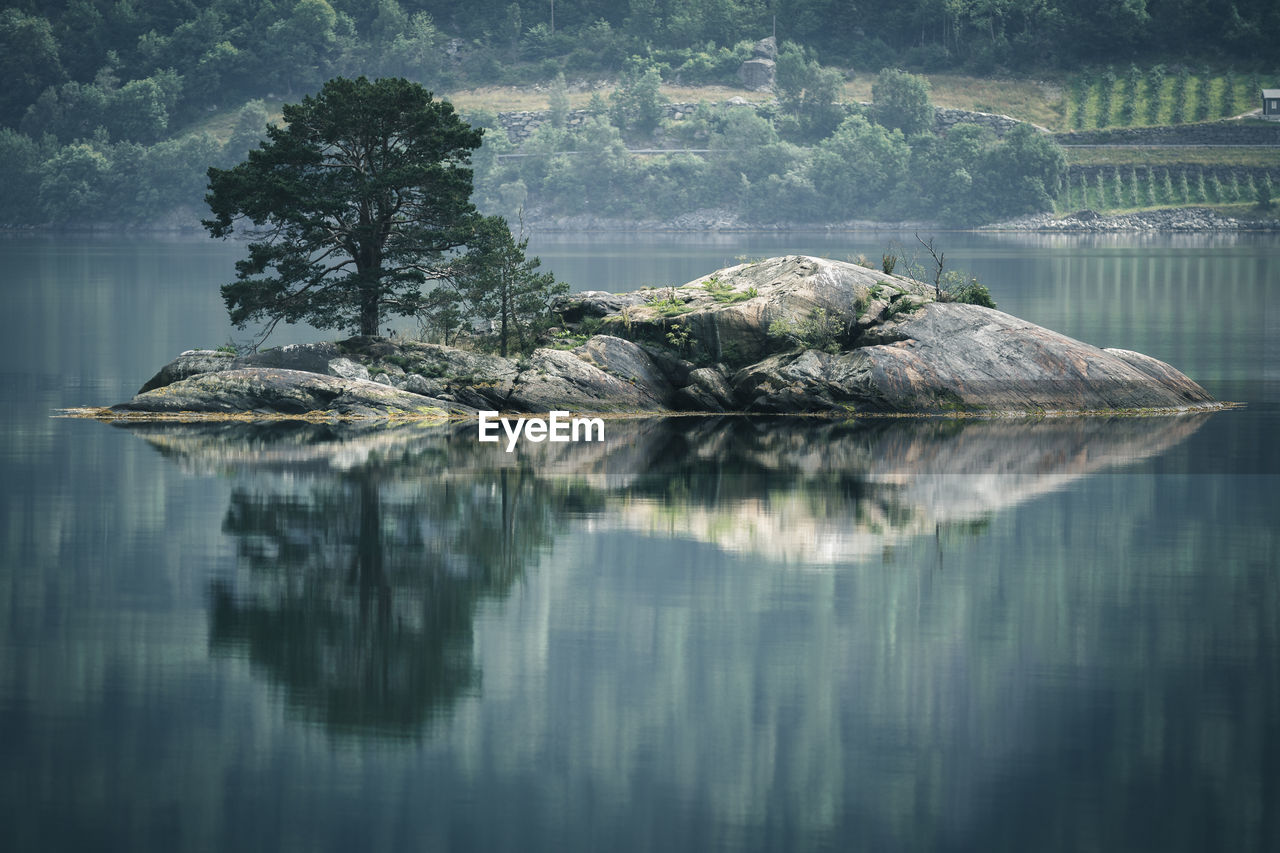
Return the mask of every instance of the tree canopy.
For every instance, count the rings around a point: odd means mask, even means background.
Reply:
[[[513,236],[508,222],[501,216],[487,216],[476,221],[467,254],[455,264],[452,276],[430,295],[431,304],[427,312],[448,344],[450,333],[470,321],[481,320],[490,326],[499,352],[504,357],[513,347],[525,352],[532,347],[540,325],[547,323],[555,297],[568,292],[568,285],[557,281],[551,272],[538,272],[539,257],[526,258],[528,239],[522,235],[518,242]]]
[[[213,237],[225,237],[246,220],[254,225],[248,257],[236,263],[237,280],[223,286],[222,293],[233,323],[242,328],[250,322],[307,322],[319,328],[352,328],[365,335],[376,334],[385,315],[413,315],[424,305],[423,284],[443,276],[442,254],[467,242],[475,212],[469,199],[473,185],[468,156],[480,145],[481,133],[458,118],[449,103],[435,100],[422,86],[400,78],[369,79],[331,79],[318,94],[283,108],[285,125],[268,128],[266,141],[233,169],[210,168],[208,202],[214,217],[203,222]]]

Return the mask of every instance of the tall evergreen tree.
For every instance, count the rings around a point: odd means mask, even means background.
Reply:
[[[248,258],[237,262],[237,280],[221,288],[233,322],[238,326],[265,319],[269,331],[280,321],[306,321],[319,328],[353,328],[365,335],[375,335],[385,314],[413,315],[422,307],[422,284],[443,276],[442,253],[465,244],[473,217],[471,172],[465,165],[482,135],[457,117],[449,103],[435,100],[423,87],[396,77],[374,81],[334,78],[318,94],[284,107],[285,127],[269,127],[266,141],[232,170],[210,169],[208,203],[215,217],[203,223],[213,237],[225,237],[246,220],[256,227]]]

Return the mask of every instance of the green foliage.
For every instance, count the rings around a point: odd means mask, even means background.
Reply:
[[[737,71],[743,62],[751,57],[751,42],[742,41],[731,47],[718,47],[710,41],[699,48],[678,48],[654,51],[653,56],[657,61],[667,64],[672,70],[666,78],[680,85],[737,85]]]
[[[843,76],[838,70],[825,68],[802,47],[792,42],[784,42],[779,52],[775,72],[775,87],[781,109],[794,120],[796,136],[805,140],[821,139],[831,133],[841,122],[844,112],[839,102],[843,84]]]
[[[623,130],[646,134],[651,132],[661,124],[667,99],[660,93],[661,77],[657,67],[634,56],[628,63],[619,84],[610,97],[610,115],[615,125]]]
[[[1228,69],[1224,75],[1219,104],[1219,115],[1223,117],[1232,117],[1235,113],[1235,104],[1237,80],[1233,69]]]
[[[695,340],[690,327],[686,324],[674,323],[666,334],[667,342],[683,356],[688,356],[693,348]]]
[[[1179,67],[1175,76],[1171,97],[1171,110],[1170,123],[1179,124],[1186,122],[1186,113],[1189,78],[1189,73],[1185,67]]]
[[[1263,179],[1256,184],[1255,199],[1257,208],[1262,211],[1270,211],[1274,205],[1274,189],[1270,174],[1264,174]]]
[[[1198,78],[1196,92],[1196,106],[1194,115],[1196,121],[1204,121],[1210,117],[1212,76],[1209,68],[1204,68]]]
[[[1085,127],[1087,105],[1090,86],[1087,78],[1083,73],[1073,78],[1071,90],[1072,100],[1072,128],[1079,130]]]
[[[477,159],[477,200],[485,210],[514,214],[524,206],[552,212],[665,218],[703,207],[731,207],[751,221],[812,221],[833,216],[924,217],[969,225],[1075,197],[1020,173],[1003,180],[994,139],[933,140],[912,133],[931,126],[932,115],[911,125],[878,78],[869,117],[903,129],[911,154],[905,176],[890,169],[877,194],[850,187],[835,201],[827,197],[834,165],[806,149],[830,137],[847,117],[841,72],[822,63],[876,69],[900,64],[917,71],[948,68],[1093,67],[1071,78],[1067,122],[1079,126],[1164,121],[1237,111],[1255,105],[1261,74],[1188,75],[1173,99],[1162,67],[1129,66],[1111,88],[1101,68],[1119,55],[1141,64],[1172,55],[1199,64],[1227,56],[1241,69],[1270,60],[1272,24],[1259,3],[1236,4],[1227,18],[1201,0],[1180,4],[1176,15],[1126,1],[1090,7],[1052,2],[950,3],[943,14],[922,0],[880,6],[800,3],[776,10],[753,0],[557,4],[554,29],[545,3],[521,0],[459,6],[438,0],[210,0],[204,3],[75,1],[50,4],[18,3],[0,13],[0,125],[24,131],[23,151],[39,150],[38,165],[22,157],[0,171],[37,189],[3,199],[8,221],[131,221],[168,215],[192,203],[204,167],[239,163],[262,136],[268,94],[312,90],[334,75],[401,76],[447,89],[493,82],[542,83],[566,72],[595,79],[613,74],[632,56],[623,84],[636,90],[615,102],[614,123],[531,143],[534,157]],[[731,83],[753,40],[768,31],[775,10],[788,36],[778,61],[778,108],[710,108],[671,129],[689,148],[713,148],[713,154],[633,157],[611,140],[618,130],[644,135],[661,121],[654,75],[680,84]],[[215,138],[232,140],[219,152],[190,130],[208,119]],[[1132,197],[1135,187],[1107,183],[1106,195]],[[907,84],[924,80],[896,71],[917,105],[923,98]],[[557,82],[552,88],[554,125],[563,109]],[[608,113],[608,104],[597,93],[592,107],[598,117]],[[849,172],[876,173],[874,163],[855,163]],[[53,199],[56,186],[69,187],[74,198]],[[87,145],[54,161],[57,151],[72,144]],[[227,109],[251,101],[238,122]],[[164,175],[150,175],[151,164],[163,164]],[[1104,104],[1108,90],[1120,102]]]
[[[1116,76],[1113,68],[1108,66],[1099,81],[1098,87],[1099,91],[1098,100],[1098,114],[1096,126],[1100,128],[1105,128],[1111,124],[1111,118],[1113,93],[1116,82]]]
[[[1122,124],[1127,126],[1135,124],[1138,102],[1138,90],[1143,75],[1137,65],[1131,64],[1126,73],[1123,84],[1120,118]]]
[[[703,289],[714,298],[717,303],[724,304],[735,304],[758,296],[758,290],[754,285],[742,291],[735,291],[729,283],[721,280],[717,276],[713,276],[702,283]]]
[[[828,215],[839,217],[855,216],[872,208],[906,177],[911,151],[901,132],[874,125],[861,116],[855,115],[845,120],[833,135],[818,145],[813,152],[809,168],[809,174],[823,210]]]
[[[1146,80],[1147,91],[1146,96],[1146,108],[1145,117],[1146,123],[1154,125],[1158,122],[1164,83],[1166,75],[1166,68],[1160,64],[1155,64],[1147,71]]]
[[[65,78],[58,47],[51,24],[46,18],[25,14],[17,9],[10,8],[0,11],[0,79],[5,82],[0,88],[0,127],[16,127],[27,107],[47,88],[62,83]]]
[[[834,353],[838,352],[840,347],[839,342],[845,331],[844,325],[839,318],[831,315],[822,307],[812,309],[802,320],[777,319],[771,322],[768,331],[770,337],[782,340],[803,349],[814,349]]]
[[[552,83],[549,99],[549,117],[551,125],[556,128],[564,128],[567,123],[570,106],[565,78],[562,72],[559,72]]]
[[[40,142],[10,129],[0,127],[0,186],[5,188],[0,194],[0,222],[14,224],[36,224],[42,221],[41,209],[34,203],[39,197],[43,174],[42,165],[52,156],[54,145],[51,139]],[[51,198],[52,202],[61,204],[61,199]],[[50,193],[59,191],[51,187]]]
[[[469,237],[471,174],[463,165],[480,142],[480,133],[459,120],[448,103],[436,101],[423,87],[398,78],[348,80],[340,78],[328,82],[319,94],[284,108],[285,127],[268,128],[268,141],[232,170],[210,168],[208,202],[214,217],[204,223],[213,237],[226,237],[240,221],[268,229],[248,247],[248,258],[237,262],[237,279],[221,289],[232,320],[239,328],[259,319],[269,323],[306,321],[319,328],[354,328],[364,335],[378,334],[384,314],[414,315],[423,307],[422,284],[440,274],[440,254],[463,244]]]
[[[103,201],[111,189],[109,182],[112,170],[112,162],[104,153],[88,143],[75,143],[61,149],[51,158],[42,164],[39,187],[40,206],[52,221],[60,223],[93,221],[103,208]]]
[[[677,293],[674,288],[667,288],[666,290],[657,292],[646,301],[646,306],[665,317],[677,316],[686,313],[691,309]]]
[[[449,329],[459,329],[468,321],[480,321],[490,329],[495,347],[503,357],[512,351],[531,352],[540,333],[551,325],[554,300],[568,291],[568,285],[556,281],[551,273],[538,271],[540,259],[526,256],[528,238],[514,239],[506,219],[490,215],[476,221],[467,242],[468,252],[454,263],[445,282],[434,290],[429,305],[425,306],[428,326],[437,330],[447,339]]]
[[[930,98],[930,85],[926,79],[898,69],[882,69],[872,87],[872,116],[878,124],[888,128],[901,130],[905,135],[910,136],[931,131],[935,121],[935,111]]]
[[[940,280],[940,287],[945,301],[978,305],[989,308],[995,309],[997,305],[986,286],[981,283],[975,276],[958,270],[949,270],[944,272]]]

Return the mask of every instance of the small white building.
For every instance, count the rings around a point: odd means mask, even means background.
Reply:
[[[1271,120],[1280,120],[1280,89],[1262,89],[1262,117]]]

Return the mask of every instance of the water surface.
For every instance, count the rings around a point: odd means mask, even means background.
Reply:
[[[0,446],[0,804],[7,849],[1010,849],[1262,849],[1279,846],[1280,686],[1280,537],[1277,533],[1276,238],[1255,235],[1175,238],[945,235],[948,259],[980,273],[1004,309],[1100,345],[1136,348],[1170,361],[1221,397],[1247,401],[1247,409],[1199,417],[995,422],[822,422],[753,418],[610,421],[605,445],[547,446],[511,456],[457,428],[345,430],[314,426],[121,428],[47,417],[55,407],[121,400],[176,351],[235,338],[216,295],[240,248],[208,241],[23,239],[0,242],[3,431]],[[885,234],[538,239],[543,262],[581,290],[688,281],[743,256],[796,252],[879,257]]]

